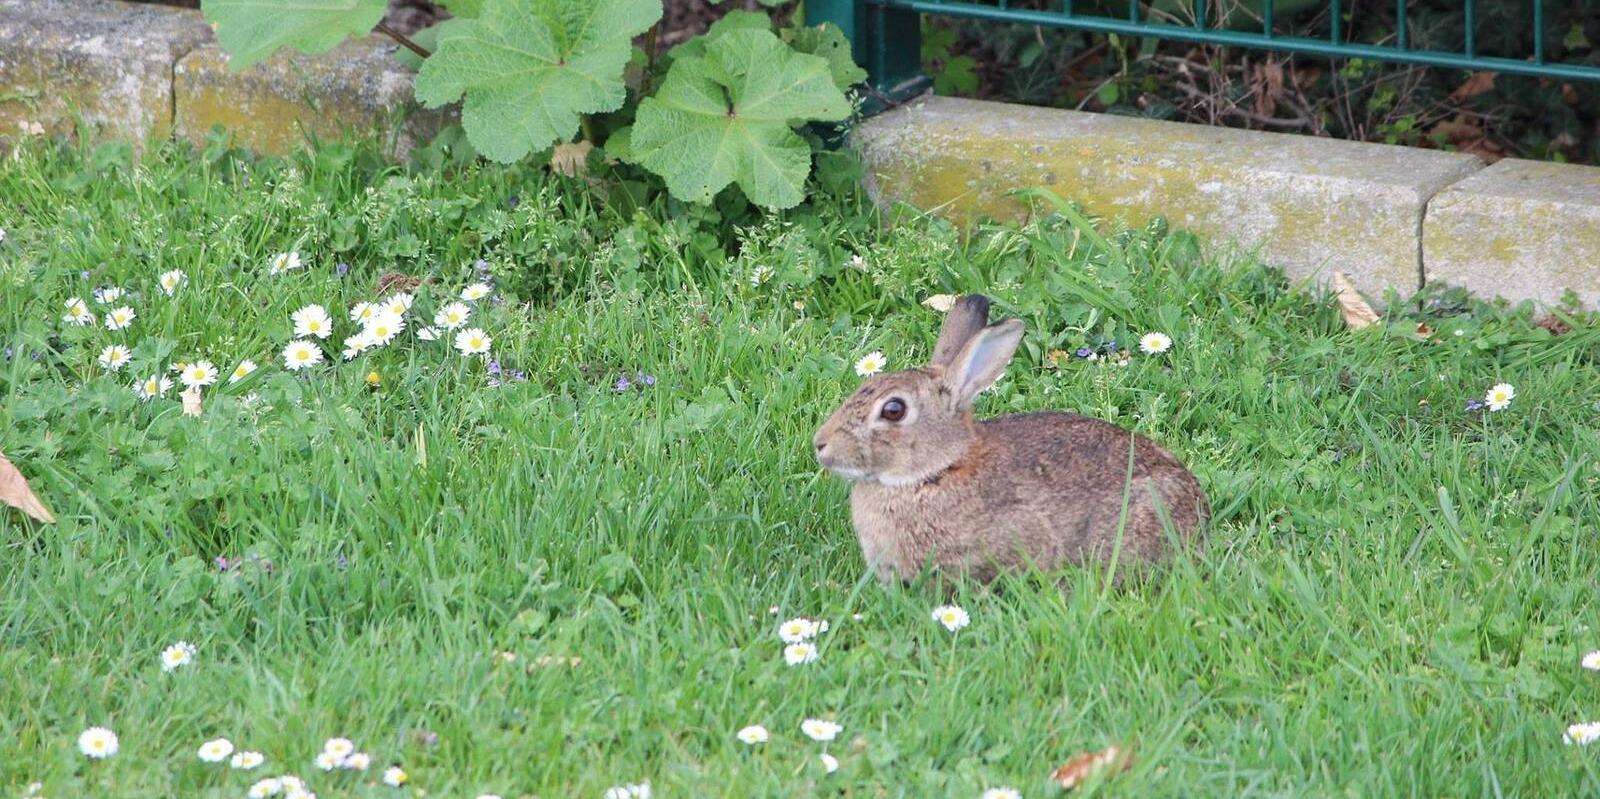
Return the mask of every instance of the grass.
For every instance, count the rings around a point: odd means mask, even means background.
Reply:
[[[299,773],[321,796],[392,796],[377,767],[399,762],[430,796],[598,796],[611,785],[649,780],[658,796],[969,796],[1008,783],[1030,797],[1055,795],[1048,772],[1072,754],[1117,743],[1137,752],[1131,772],[1075,792],[1085,796],[1536,796],[1600,792],[1595,750],[1561,744],[1566,724],[1600,717],[1600,677],[1577,664],[1599,642],[1594,535],[1600,516],[1600,326],[1578,314],[1562,336],[1535,324],[1531,313],[1438,294],[1392,303],[1384,327],[1344,331],[1332,303],[1243,258],[1202,252],[1191,237],[1156,227],[1101,236],[1073,213],[958,235],[942,223],[901,214],[883,228],[856,196],[826,197],[779,220],[675,206],[625,183],[551,183],[535,169],[387,167],[363,149],[331,146],[287,162],[164,149],[137,163],[120,147],[84,150],[32,145],[0,171],[0,333],[12,355],[0,365],[0,445],[60,518],[53,527],[0,517],[0,792],[42,781],[44,796],[241,796],[255,777]],[[982,415],[1056,407],[1099,416],[1155,436],[1194,467],[1218,515],[1206,545],[1148,584],[1112,591],[1095,568],[1066,571],[1067,593],[1037,574],[957,589],[973,623],[954,636],[928,617],[945,598],[922,586],[886,591],[867,576],[848,523],[847,486],[818,472],[809,436],[855,384],[853,360],[881,348],[895,369],[927,355],[939,320],[921,298],[982,289],[1031,328],[1009,376],[979,404]],[[355,361],[291,376],[278,361],[294,308],[321,302],[339,322],[389,268],[434,278],[414,314],[468,283],[481,256],[509,301],[474,311],[504,368],[529,377],[490,387],[484,362],[411,337]],[[130,389],[137,377],[198,355],[229,371],[244,356],[265,365],[248,383],[208,389],[203,417],[184,417],[174,395],[144,403]],[[62,301],[112,283],[130,290],[139,318],[125,334],[61,324]],[[777,622],[797,615],[830,619],[816,664],[785,666]],[[1173,350],[1120,365],[1062,354],[1155,330],[1171,334]],[[313,770],[323,739],[350,736],[376,763],[365,775]],[[198,761],[198,745],[220,735],[268,758],[248,775]],[[839,772],[826,775],[799,724],[810,716],[840,721]],[[122,752],[105,762],[81,757],[74,741],[91,724],[116,730]],[[118,339],[134,346],[135,363],[112,377],[93,364],[100,347]],[[1463,409],[1498,381],[1515,384],[1517,400],[1497,414]],[[199,646],[194,664],[163,674],[157,655],[180,638]],[[268,277],[267,258],[298,249],[308,268]],[[751,749],[733,736],[748,723],[768,726],[773,740]],[[190,281],[169,299],[155,276],[175,267]],[[657,381],[618,393],[616,378],[641,372]],[[579,665],[539,665],[539,656],[581,657]]]

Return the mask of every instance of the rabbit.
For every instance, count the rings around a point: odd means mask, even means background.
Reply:
[[[972,409],[975,397],[999,378],[1021,341],[1025,325],[1019,318],[988,324],[990,301],[980,294],[960,298],[948,313],[928,366],[870,377],[825,421],[813,439],[819,465],[852,481],[851,516],[866,562],[883,583],[908,582],[930,565],[942,576],[957,573],[987,583],[1004,570],[1109,561],[1116,550],[1121,563],[1160,561],[1170,554],[1167,522],[1182,541],[1190,541],[1209,516],[1209,504],[1199,482],[1177,459],[1151,440],[1101,420],[1064,412],[1036,412],[976,421]],[[1126,485],[1126,516],[1116,548]]]

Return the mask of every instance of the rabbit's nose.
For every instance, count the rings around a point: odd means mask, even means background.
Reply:
[[[826,441],[820,438],[814,440],[814,447],[818,455],[821,455],[824,451],[827,445]]]

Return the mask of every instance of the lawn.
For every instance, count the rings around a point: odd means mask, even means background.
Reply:
[[[672,204],[628,178],[550,179],[541,169],[452,164],[443,150],[424,150],[409,169],[338,144],[292,160],[251,160],[220,147],[151,153],[30,145],[0,167],[1,446],[59,518],[48,527],[0,514],[0,794],[57,797],[242,797],[257,779],[295,773],[320,796],[601,797],[611,786],[649,782],[655,796],[977,797],[991,786],[1055,797],[1050,771],[1073,754],[1115,745],[1134,752],[1130,771],[1076,790],[1074,796],[1570,796],[1600,793],[1599,748],[1562,744],[1567,725],[1600,717],[1600,675],[1579,665],[1599,645],[1600,327],[1592,315],[1553,320],[1443,292],[1391,302],[1384,325],[1347,331],[1334,302],[1256,263],[1159,226],[1113,232],[1045,202],[1035,223],[960,231],[908,212],[882,217],[841,187],[779,218]],[[1196,471],[1216,513],[1205,544],[1151,580],[1116,590],[1097,568],[1005,578],[992,586],[882,588],[865,569],[848,520],[848,486],[815,466],[810,435],[857,382],[855,361],[880,350],[893,370],[927,357],[941,317],[921,300],[978,289],[1030,328],[1009,374],[978,403],[980,416],[1053,407],[1102,417],[1160,440]],[[426,278],[393,341],[344,361],[349,314],[390,270]],[[219,368],[197,418],[183,413],[178,390],[141,400],[136,384],[202,358]],[[463,356],[452,332],[424,341],[417,330],[480,279],[493,294],[464,304],[491,353]],[[320,365],[288,371],[294,311],[322,304],[335,327]],[[794,616],[827,620],[815,662],[788,665],[777,627]],[[313,762],[335,736],[370,754],[370,769],[320,771]],[[201,760],[200,745],[220,737],[267,759],[254,771]],[[115,757],[85,758],[77,738],[96,725],[119,736]],[[953,634],[929,615],[948,600],[967,610],[971,623]],[[1500,382],[1516,388],[1502,411],[1467,406]],[[192,661],[166,672],[161,652],[179,640],[194,644]],[[96,361],[104,347],[122,343],[132,361],[112,374]],[[1169,333],[1173,348],[1157,356],[1133,348],[1147,331]],[[808,717],[843,725],[828,744],[802,734]],[[102,316],[123,305],[137,313],[125,330],[107,330]],[[71,297],[81,298],[95,325],[63,321]],[[272,275],[272,257],[292,251],[302,266]],[[410,775],[401,791],[379,779],[391,764]],[[246,357],[261,368],[235,385],[227,377]],[[762,724],[771,740],[750,746],[735,735]],[[183,271],[170,297],[158,277]],[[126,292],[101,305],[97,287]]]

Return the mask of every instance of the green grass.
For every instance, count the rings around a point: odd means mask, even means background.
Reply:
[[[882,227],[856,197],[828,197],[777,220],[681,207],[614,180],[592,190],[527,169],[386,167],[362,150],[334,146],[294,161],[245,162],[222,150],[158,152],[137,168],[119,148],[83,151],[34,146],[0,169],[0,334],[14,354],[0,365],[0,443],[61,520],[51,527],[0,514],[0,793],[42,780],[44,796],[241,796],[254,777],[296,772],[321,796],[397,796],[376,775],[321,774],[310,763],[326,737],[348,735],[380,765],[398,761],[430,796],[598,797],[609,785],[650,780],[657,796],[973,797],[992,784],[1050,797],[1049,771],[1074,753],[1115,743],[1137,751],[1133,770],[1080,796],[1574,796],[1600,792],[1599,750],[1562,745],[1565,725],[1600,717],[1600,677],[1577,664],[1600,640],[1596,626],[1600,508],[1600,326],[1580,314],[1563,336],[1532,324],[1532,314],[1438,294],[1392,304],[1385,327],[1345,332],[1331,303],[1240,257],[1203,254],[1191,237],[1155,227],[1098,238],[1080,217],[957,232],[907,214]],[[1059,408],[1099,416],[1152,435],[1193,466],[1217,511],[1207,545],[1146,584],[1111,591],[1097,569],[1068,570],[1065,594],[1037,574],[957,590],[973,624],[953,636],[928,617],[945,598],[922,586],[886,591],[867,576],[848,522],[847,485],[818,472],[809,436],[854,385],[853,360],[881,348],[895,369],[927,355],[939,320],[921,298],[980,289],[1031,326],[1023,350],[980,414]],[[278,361],[294,308],[316,301],[342,317],[391,268],[436,279],[414,310],[422,315],[468,280],[477,257],[489,260],[511,302],[476,311],[501,363],[529,380],[489,387],[483,362],[411,337],[357,361],[290,376]],[[201,418],[183,417],[175,398],[136,400],[134,377],[198,355],[229,371],[244,356],[266,365],[248,384],[210,388]],[[62,301],[112,283],[129,289],[140,318],[125,335],[61,324]],[[1173,335],[1173,351],[1122,365],[1052,355],[1154,329]],[[774,627],[798,614],[831,620],[816,664],[786,667]],[[268,765],[247,775],[197,761],[199,743],[219,735],[267,755]],[[838,773],[825,775],[798,725],[812,715],[842,722]],[[74,740],[89,725],[113,727],[122,752],[106,762],[82,758]],[[108,378],[93,362],[101,346],[119,339],[135,346],[132,369]],[[1502,380],[1518,390],[1510,409],[1489,415],[1463,406]],[[199,645],[195,664],[163,674],[157,655],[179,638]],[[291,248],[307,257],[302,271],[269,278],[266,259]],[[172,299],[157,290],[156,274],[178,267],[190,280]],[[751,749],[733,737],[747,723],[768,726],[773,741]],[[653,373],[655,386],[614,391],[617,376]],[[583,658],[576,668],[531,666],[540,655]],[[247,563],[218,573],[216,556]]]

